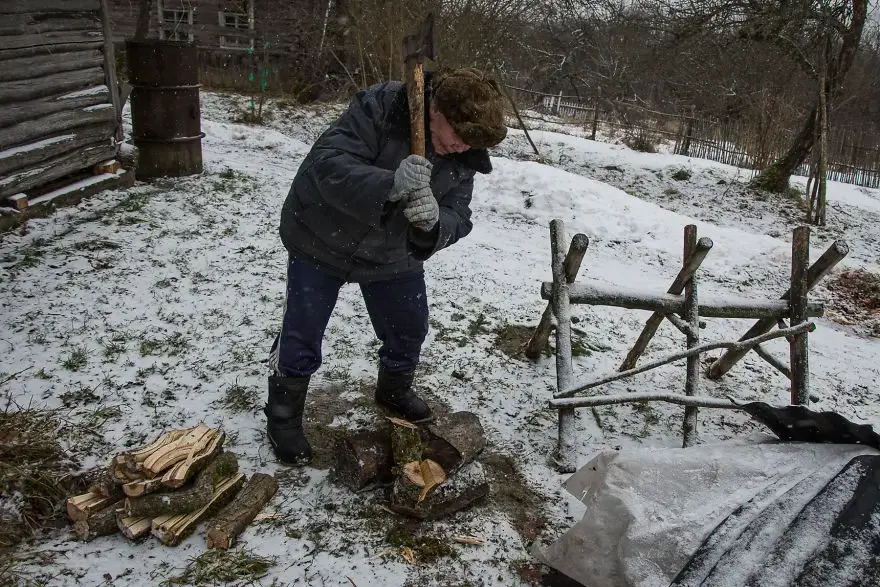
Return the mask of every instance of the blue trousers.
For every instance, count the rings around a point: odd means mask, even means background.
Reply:
[[[311,262],[291,257],[288,262],[286,300],[281,332],[275,339],[270,358],[270,366],[277,374],[299,377],[312,375],[320,367],[322,360],[322,344],[326,328],[337,300],[339,291],[346,280],[328,273]],[[362,295],[376,335],[382,343],[378,353],[381,365],[390,373],[412,370],[418,364],[422,345],[428,332],[428,308],[424,274],[420,272],[388,280],[360,284]]]

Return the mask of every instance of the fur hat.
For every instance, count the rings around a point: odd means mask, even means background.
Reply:
[[[461,139],[471,147],[483,149],[497,145],[506,137],[507,129],[504,120],[504,108],[503,95],[497,82],[490,76],[474,68],[462,68],[442,71],[437,74],[432,85],[434,105],[444,116]]]

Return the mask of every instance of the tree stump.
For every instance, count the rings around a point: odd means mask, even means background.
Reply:
[[[387,427],[382,429],[365,429],[356,431],[340,439],[335,448],[335,459],[334,475],[337,481],[354,491],[359,491],[375,483],[389,483],[393,480],[392,470],[394,462],[392,456],[390,431]]]
[[[404,475],[397,478],[389,496],[390,508],[399,514],[420,519],[436,519],[448,516],[467,507],[489,494],[490,487],[481,463],[473,462],[460,468],[456,473],[437,485],[423,498],[419,500],[420,494],[413,488],[419,485],[410,476]]]

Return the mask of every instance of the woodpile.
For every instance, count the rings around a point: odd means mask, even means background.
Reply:
[[[67,501],[67,514],[74,523],[73,531],[78,538],[86,541],[105,535],[120,533],[130,540],[137,540],[153,535],[166,545],[177,545],[194,531],[199,524],[216,517],[206,534],[210,548],[228,548],[278,490],[273,476],[257,473],[248,480],[240,471],[236,454],[222,450],[226,434],[201,424],[195,427],[165,432],[149,445],[115,455],[106,470],[100,471],[85,494],[70,497]]]
[[[418,425],[401,419],[389,418],[386,426],[354,431],[340,439],[336,446],[334,474],[336,480],[354,491],[360,491],[380,485],[388,487],[389,508],[399,514],[422,519],[436,519],[449,515],[466,507],[488,494],[490,488],[482,467],[475,459],[486,446],[485,434],[477,416],[471,412],[462,411],[443,416],[431,423]]]

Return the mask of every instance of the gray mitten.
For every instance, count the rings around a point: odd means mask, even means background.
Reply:
[[[395,172],[393,186],[388,198],[389,201],[396,202],[404,199],[410,194],[419,189],[426,188],[430,190],[430,186],[432,165],[426,158],[416,155],[411,155],[402,161]]]
[[[406,206],[403,213],[411,225],[425,231],[431,231],[439,220],[439,205],[430,188],[430,187],[417,190],[410,195]]]

